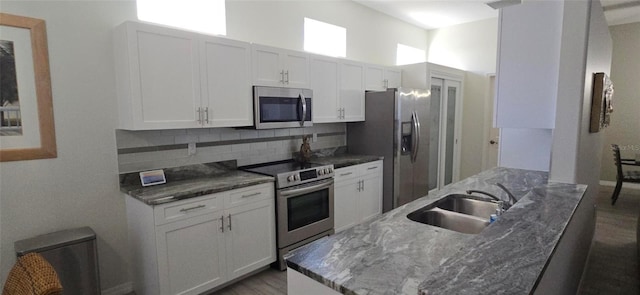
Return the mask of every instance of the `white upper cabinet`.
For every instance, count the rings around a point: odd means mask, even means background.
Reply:
[[[250,54],[250,44],[160,26],[133,22],[126,22],[116,28],[115,36],[116,75],[119,112],[119,128],[133,130],[212,127],[247,126],[252,125],[251,99]]]
[[[361,63],[343,60],[340,64],[340,84],[339,95],[343,111],[343,120],[350,122],[353,121],[365,121],[365,66]]]
[[[315,123],[338,122],[340,116],[338,92],[338,87],[339,65],[337,59],[328,57],[312,55],[310,58],[311,89],[313,90],[312,107],[313,114],[312,118]]]
[[[202,69],[202,81],[203,105],[205,109],[205,125],[211,127],[226,127],[249,126],[253,124],[253,109],[251,77],[251,49],[248,43],[213,37],[204,37],[201,45],[204,62]]]
[[[136,23],[128,22],[117,28],[115,41],[116,67],[120,121],[120,128],[127,129],[148,129],[191,128],[199,126],[197,111],[201,103],[199,59],[197,34],[166,28]]]
[[[385,71],[386,88],[396,88],[401,87],[401,70],[398,68],[393,67],[395,68],[386,68]]]
[[[366,90],[379,91],[383,91],[389,88],[395,88],[400,87],[401,83],[401,70],[396,67],[387,67],[376,65],[367,64],[365,71],[366,82],[365,86]]]
[[[252,44],[253,52],[253,85],[278,87],[309,88],[309,56],[305,53],[288,50],[256,44]]]
[[[365,120],[364,109],[364,65],[360,63],[330,57],[315,55],[311,55],[310,60],[311,84],[314,99],[313,114],[314,122],[318,123],[360,121]]]

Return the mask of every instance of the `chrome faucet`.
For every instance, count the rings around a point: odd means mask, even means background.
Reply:
[[[484,191],[478,190],[467,190],[466,193],[470,195],[473,193],[477,193],[485,195],[499,202],[503,202],[504,208],[504,210],[506,210],[512,206],[518,201],[513,195],[505,186],[500,183],[496,183],[495,185],[502,189],[502,190],[506,192],[509,198],[509,202],[505,202],[499,198],[492,194]]]

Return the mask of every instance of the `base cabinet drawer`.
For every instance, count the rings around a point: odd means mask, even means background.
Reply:
[[[276,261],[275,197],[273,182],[249,187],[162,205],[150,206],[127,196],[126,201],[134,290],[138,295],[200,294]]]

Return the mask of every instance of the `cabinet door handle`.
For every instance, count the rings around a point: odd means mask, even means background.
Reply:
[[[261,194],[261,192],[257,192],[250,194],[246,195],[242,195],[241,199],[242,198],[246,198],[256,196]]]
[[[284,84],[284,70],[281,70],[280,74],[281,76],[281,78],[279,82],[283,84]]]
[[[362,184],[362,191],[366,190],[365,189],[365,184],[364,180],[361,180]]]
[[[347,172],[349,173],[343,173],[339,175],[341,176],[345,176],[353,174],[353,172]]]
[[[209,124],[209,114],[208,107],[205,107],[204,109],[205,117],[204,122],[207,124]]]
[[[228,217],[229,222],[228,227],[229,231],[233,230],[232,229],[231,214],[229,214]]]
[[[195,206],[193,207],[180,209],[180,213],[181,212],[185,213],[193,210],[200,209],[206,207],[204,204],[200,204],[202,205]]]
[[[201,107],[198,107],[198,109],[196,111],[198,115],[198,120],[197,120],[199,124],[202,124],[202,116]]]
[[[221,222],[221,226],[220,228],[221,232],[225,233],[224,232],[224,216],[221,216],[220,218]]]
[[[341,119],[341,108],[339,108],[337,109],[338,115],[338,119]]]
[[[379,168],[376,166],[371,167],[367,168],[367,170],[371,170]]]
[[[289,84],[289,72],[288,69],[285,73],[286,80],[285,81],[286,84]]]

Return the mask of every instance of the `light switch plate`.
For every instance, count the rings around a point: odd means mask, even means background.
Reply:
[[[188,143],[188,154],[189,156],[197,154],[196,153],[196,144],[194,143]]]
[[[317,133],[313,133],[312,140],[312,142],[317,142],[318,138],[318,134]]]

